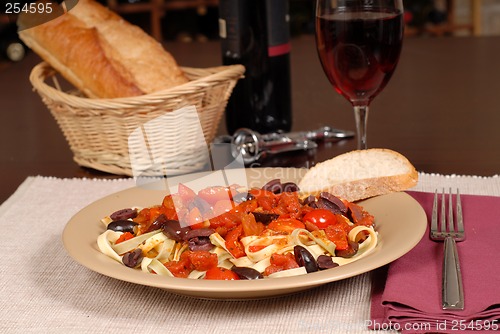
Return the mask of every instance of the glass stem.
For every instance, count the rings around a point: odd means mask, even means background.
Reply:
[[[369,108],[368,105],[363,105],[361,106],[354,106],[354,110],[356,126],[357,133],[358,149],[361,150],[367,149],[367,125]]]

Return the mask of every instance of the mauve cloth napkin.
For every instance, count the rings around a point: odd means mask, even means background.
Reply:
[[[500,327],[500,197],[467,195],[461,195],[466,235],[466,240],[457,244],[461,267],[464,287],[465,309],[461,311],[447,311],[441,309],[441,286],[443,251],[443,244],[429,240],[428,232],[414,249],[389,265],[385,272],[379,270],[378,275],[388,275],[385,281],[382,276],[375,278],[371,306],[371,329],[386,329],[390,326],[405,333],[435,332],[442,333],[464,333],[470,331],[486,330],[499,333]],[[424,208],[429,219],[431,217],[434,194],[422,192],[409,192]]]

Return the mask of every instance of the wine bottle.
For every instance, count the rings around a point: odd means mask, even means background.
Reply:
[[[291,107],[290,60],[290,41],[288,7],[288,0],[219,0],[219,31],[221,39],[223,65],[243,64],[246,69],[244,78],[239,80],[234,89],[228,103],[226,110],[226,124],[228,133],[233,134],[235,130],[245,127],[261,133],[266,133],[278,131],[290,131],[292,122]]]

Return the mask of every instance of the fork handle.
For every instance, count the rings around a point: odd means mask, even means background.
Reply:
[[[442,291],[442,309],[449,309],[464,310],[464,297],[461,273],[457,249],[455,240],[451,237],[446,237],[444,241],[444,251]]]

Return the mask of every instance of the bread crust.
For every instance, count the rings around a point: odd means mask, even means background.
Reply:
[[[177,64],[174,58],[157,42],[138,27],[127,22],[103,6],[92,0],[81,0],[71,11],[47,23],[19,32],[20,38],[44,60],[57,70],[71,83],[89,97],[96,98],[112,98],[136,96],[170,88],[189,81]]]
[[[353,151],[318,164],[309,170],[299,182],[299,186],[304,193],[316,195],[324,191],[329,192],[339,197],[349,201],[356,201],[384,194],[406,190],[415,186],[418,181],[418,173],[414,167],[407,158],[394,151],[386,149],[373,149],[366,151]],[[365,155],[367,156],[373,152],[378,153],[383,153],[397,160],[398,165],[403,164],[405,167],[405,172],[391,175],[389,170],[386,175],[381,174],[374,177],[355,179],[349,179],[330,184],[324,176],[330,174],[332,169],[351,168],[359,168],[359,166],[350,166],[349,163],[356,164],[359,158]],[[389,162],[388,168],[392,167]]]

